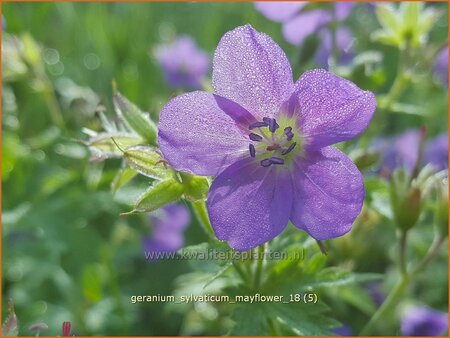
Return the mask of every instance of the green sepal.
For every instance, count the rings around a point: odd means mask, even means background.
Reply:
[[[179,199],[180,199],[184,191],[183,185],[175,178],[171,178],[163,181],[155,181],[155,184],[142,194],[135,204],[134,210],[130,212],[124,214],[140,213],[153,211],[167,204],[174,202]]]
[[[113,97],[113,101],[116,112],[118,116],[122,117],[125,123],[133,130],[138,134],[148,143],[152,145],[156,145],[157,133],[157,128],[155,123],[134,104],[131,102],[120,93],[116,92]]]
[[[160,154],[155,147],[144,145],[137,145],[135,146],[127,147],[124,151],[123,155],[129,166],[135,170],[139,173],[143,175],[154,179],[163,180],[173,176],[173,172],[171,168],[165,162]]]
[[[180,177],[181,177],[184,188],[185,197],[188,201],[192,202],[206,200],[209,189],[209,182],[206,177],[194,176],[187,173],[180,173]]]

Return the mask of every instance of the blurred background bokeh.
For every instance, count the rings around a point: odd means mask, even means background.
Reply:
[[[402,132],[425,127],[427,144],[437,136],[448,132],[448,108],[447,81],[448,54],[439,67],[438,53],[448,44],[447,3],[430,3],[425,6],[439,13],[433,20],[425,42],[421,41],[420,55],[406,55],[416,59],[408,70],[411,76],[392,102],[382,101],[390,93],[399,70],[398,61],[407,52],[373,37],[373,32],[380,28],[373,4],[356,3],[347,17],[330,29],[346,26],[351,38],[341,52],[351,54],[347,60],[333,64],[323,64],[325,33],[314,32],[297,46],[285,40],[281,23],[270,20],[251,3],[2,3],[3,20],[2,51],[2,302],[3,318],[7,313],[7,299],[13,299],[20,326],[20,335],[32,335],[29,325],[42,321],[49,326],[42,334],[61,335],[61,322],[72,321],[73,333],[83,335],[137,335],[226,334],[232,325],[228,305],[198,304],[180,309],[163,303],[131,304],[130,295],[173,294],[176,287],[182,287],[176,278],[196,268],[184,261],[147,262],[141,240],[150,233],[152,221],[147,215],[120,217],[119,213],[130,210],[132,201],[149,183],[144,177],[136,177],[133,185],[111,193],[111,184],[120,165],[120,160],[91,161],[84,128],[99,131],[102,127],[98,112],[102,111],[113,120],[113,80],[124,95],[157,121],[160,109],[171,97],[194,87],[209,88],[214,50],[223,33],[248,22],[257,30],[267,33],[280,45],[290,59],[295,79],[307,69],[327,67],[377,95],[380,105],[372,124],[363,137],[342,146],[356,159],[367,160],[363,155],[371,147],[385,154]],[[386,278],[369,286],[348,286],[325,289],[324,294],[334,317],[356,330],[362,327],[376,307],[373,294],[383,298],[397,276],[393,264],[396,250],[395,227],[389,217],[386,176],[380,173],[381,156],[367,166],[360,162],[366,176],[367,206],[350,234],[329,243],[330,253],[325,264],[343,266],[353,271],[383,273]],[[410,288],[403,305],[422,304],[446,313],[448,308],[447,267],[447,252],[444,244],[438,256]],[[410,236],[409,259],[414,262],[422,257],[433,239],[432,214],[437,196],[430,194],[427,210]],[[193,83],[170,75],[170,67],[182,57],[195,62],[185,64],[197,77]],[[207,238],[194,216],[184,233],[184,245],[203,243]],[[395,317],[386,319],[385,327],[396,327]],[[188,36],[180,47],[172,44],[181,36]],[[415,150],[412,141],[399,149]],[[170,48],[174,48],[178,58],[170,59]],[[312,9],[332,4],[308,4]]]

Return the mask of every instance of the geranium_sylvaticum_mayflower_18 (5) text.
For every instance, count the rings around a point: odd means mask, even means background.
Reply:
[[[362,174],[346,155],[331,145],[354,138],[366,129],[376,109],[376,100],[371,92],[361,90],[352,82],[321,69],[308,70],[295,83],[289,62],[284,52],[268,35],[258,32],[248,24],[227,32],[221,39],[214,54],[212,80],[214,93],[195,91],[175,97],[164,106],[160,114],[158,142],[165,159],[177,170],[199,175],[215,177],[208,193],[207,207],[212,227],[218,239],[225,240],[236,250],[249,250],[269,241],[282,232],[290,220],[294,225],[319,241],[341,236],[348,232],[361,210],[365,193]]]

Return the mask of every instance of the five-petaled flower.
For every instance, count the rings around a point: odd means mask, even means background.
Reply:
[[[305,73],[294,84],[291,67],[286,56],[279,46],[267,35],[254,30],[249,24],[224,34],[216,50],[213,65],[213,81],[214,94],[198,91],[185,94],[172,99],[161,111],[159,126],[159,145],[165,157],[175,169],[205,176],[217,176],[211,186],[208,198],[208,211],[212,226],[218,239],[228,241],[230,246],[238,250],[248,250],[272,239],[284,229],[289,221],[316,239],[323,240],[341,236],[350,230],[353,222],[361,210],[365,192],[361,173],[346,155],[330,145],[353,138],[368,126],[376,107],[375,96],[371,93],[360,89],[353,83],[324,70],[313,70]]]

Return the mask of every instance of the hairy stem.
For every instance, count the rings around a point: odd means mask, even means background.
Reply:
[[[214,238],[214,234],[209,218],[205,201],[196,201],[191,203],[193,211],[196,216],[197,219],[204,230],[209,237]]]
[[[261,280],[264,262],[265,250],[266,244],[262,244],[258,248],[257,254],[258,253],[254,278],[254,289],[257,290],[259,289],[261,284]]]

